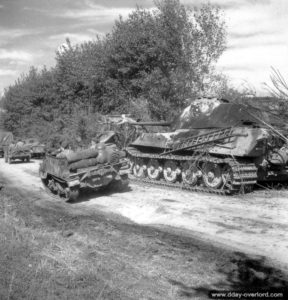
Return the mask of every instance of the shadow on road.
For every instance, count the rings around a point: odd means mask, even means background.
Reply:
[[[29,162],[25,161],[24,162],[20,160],[16,160],[18,161],[14,161],[10,163],[11,165],[18,164],[31,164],[36,162],[33,160],[27,161]]]
[[[80,192],[80,194],[77,200],[71,201],[67,201],[67,203],[74,204],[90,201],[91,199],[110,196],[115,193],[124,193],[132,191],[131,187],[128,185],[121,186],[121,184],[116,183],[115,185],[111,184],[107,186],[100,188],[99,190],[83,189]]]
[[[178,288],[179,297],[199,297],[208,296],[210,291],[224,290],[231,291],[246,291],[265,292],[270,289],[280,291],[288,291],[288,276],[278,269],[276,269],[268,265],[264,257],[252,258],[243,253],[238,252],[234,252],[233,256],[230,260],[231,264],[227,264],[218,268],[219,273],[224,274],[225,280],[217,282],[212,285],[194,287],[185,285],[181,282],[170,279],[169,282]]]

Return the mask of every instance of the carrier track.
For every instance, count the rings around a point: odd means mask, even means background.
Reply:
[[[81,183],[79,179],[79,185],[75,186],[69,186],[69,182],[61,178],[54,176],[50,175],[50,177],[46,179],[43,179],[40,173],[42,184],[46,192],[53,198],[57,200],[66,201],[75,201],[79,196],[81,189]],[[96,176],[94,173],[94,176],[101,178],[105,177],[103,176],[111,175],[115,174],[116,170],[106,169],[98,169]],[[49,187],[49,181],[53,181],[52,189],[50,188]],[[96,187],[93,189],[98,189],[102,187],[100,185]]]

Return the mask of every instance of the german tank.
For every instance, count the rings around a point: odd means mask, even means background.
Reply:
[[[201,98],[193,101],[171,123],[136,123],[140,125],[161,125],[170,127],[169,132],[155,133],[141,133],[135,141],[126,149],[131,162],[131,169],[134,179],[161,185],[175,186],[192,190],[199,190],[225,194],[252,191],[256,183],[268,181],[288,181],[288,145],[286,137],[265,121],[263,115],[256,114],[241,104],[230,103],[226,100],[213,98]]]

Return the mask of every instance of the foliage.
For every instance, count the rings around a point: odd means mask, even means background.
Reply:
[[[183,107],[186,99],[219,89],[218,87],[211,88],[211,84],[207,84],[207,78],[213,78],[213,66],[225,49],[226,35],[225,25],[220,10],[210,5],[205,5],[197,9],[189,9],[176,0],[162,0],[156,2],[156,10],[146,10],[138,7],[125,20],[121,17],[116,21],[112,31],[104,37],[98,37],[92,41],[73,46],[69,40],[56,53],[56,64],[54,68],[38,70],[33,67],[5,91],[3,99],[3,106],[7,112],[4,122],[6,128],[17,135],[36,136],[45,140],[54,135],[67,135],[87,140],[99,129],[97,123],[100,114],[115,114],[132,113],[135,118],[161,120],[169,119]]]
[[[271,86],[266,83],[264,84],[269,92],[275,97],[279,99],[288,100],[288,85],[285,79],[280,72],[280,71],[272,67],[272,72],[270,76],[270,81],[271,79],[272,86]]]
[[[272,112],[280,118],[285,120],[285,124],[287,123],[286,121],[288,118],[288,85],[285,79],[279,70],[276,69],[272,67],[272,71],[270,77],[271,82],[269,85],[268,83],[264,83],[264,85],[274,99],[274,105],[272,111]]]

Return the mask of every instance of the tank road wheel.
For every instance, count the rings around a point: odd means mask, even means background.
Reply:
[[[147,168],[145,164],[143,159],[139,158],[137,158],[134,163],[133,168],[133,174],[138,178],[143,178],[145,177],[145,173]]]
[[[198,179],[198,175],[199,171],[196,165],[192,163],[186,162],[185,162],[183,166],[182,173],[182,179],[185,184],[192,185],[192,186],[196,185]]]
[[[162,170],[158,161],[154,159],[151,159],[148,164],[147,166],[147,170],[148,176],[149,178],[155,180],[159,180]]]
[[[209,188],[218,189],[223,183],[222,171],[220,165],[214,163],[208,162],[207,162],[202,166],[203,178],[204,184]]]
[[[164,169],[163,174],[166,181],[170,183],[175,183],[177,179],[177,175],[179,174],[179,169],[176,162],[172,161],[166,161],[164,165]]]

